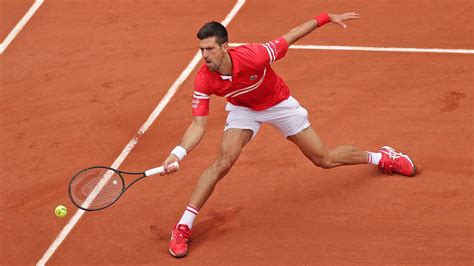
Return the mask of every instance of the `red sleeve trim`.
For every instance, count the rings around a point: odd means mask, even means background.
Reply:
[[[268,54],[269,61],[268,63],[270,64],[280,59],[285,55],[289,45],[288,44],[286,40],[282,37],[280,37],[272,41],[262,44],[263,46],[266,50]]]
[[[202,99],[193,98],[192,103],[192,112],[193,116],[205,116],[209,115],[209,102],[210,102],[209,98],[205,99],[200,98]]]

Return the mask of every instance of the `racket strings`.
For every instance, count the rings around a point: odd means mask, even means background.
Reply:
[[[88,210],[96,210],[107,207],[119,198],[123,190],[123,181],[120,175],[116,172],[107,168],[90,168],[76,175],[70,186],[72,200],[79,206]]]

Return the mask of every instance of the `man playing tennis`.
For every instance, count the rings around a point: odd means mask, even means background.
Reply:
[[[281,77],[272,69],[271,64],[284,57],[289,46],[319,27],[331,22],[346,28],[344,21],[359,18],[357,13],[332,14],[323,13],[293,29],[286,34],[272,41],[262,44],[249,44],[229,49],[227,29],[218,22],[209,22],[202,27],[197,34],[202,55],[205,62],[196,76],[194,86],[194,97],[192,101],[193,119],[191,124],[185,132],[179,145],[175,147],[163,164],[168,175],[178,170],[172,163],[179,161],[196,147],[202,138],[206,128],[210,97],[212,94],[227,98],[226,110],[228,114],[219,155],[212,165],[206,169],[199,179],[188,205],[181,219],[173,229],[169,249],[170,253],[176,257],[184,257],[188,252],[188,241],[191,236],[191,230],[194,219],[212,193],[218,181],[226,175],[237,160],[243,148],[257,133],[262,123],[271,123],[289,140],[296,144],[307,158],[317,166],[327,169],[343,165],[366,164],[373,164],[389,173],[395,172],[408,176],[415,176],[415,167],[412,161],[407,155],[400,153],[389,147],[383,147],[377,152],[368,152],[349,145],[340,145],[332,149],[327,149],[309,123],[307,111],[290,94],[290,90]]]

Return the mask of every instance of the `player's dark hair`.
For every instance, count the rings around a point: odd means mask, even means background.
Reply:
[[[197,36],[198,39],[201,40],[211,37],[216,37],[216,42],[220,45],[221,45],[226,42],[228,42],[228,34],[226,29],[223,25],[218,22],[213,21],[207,23],[198,31]]]

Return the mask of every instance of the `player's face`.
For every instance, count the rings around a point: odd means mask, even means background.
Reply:
[[[200,50],[207,67],[211,71],[217,71],[221,66],[225,56],[228,47],[227,43],[220,45],[216,42],[216,37],[214,36],[201,40],[200,41]]]

